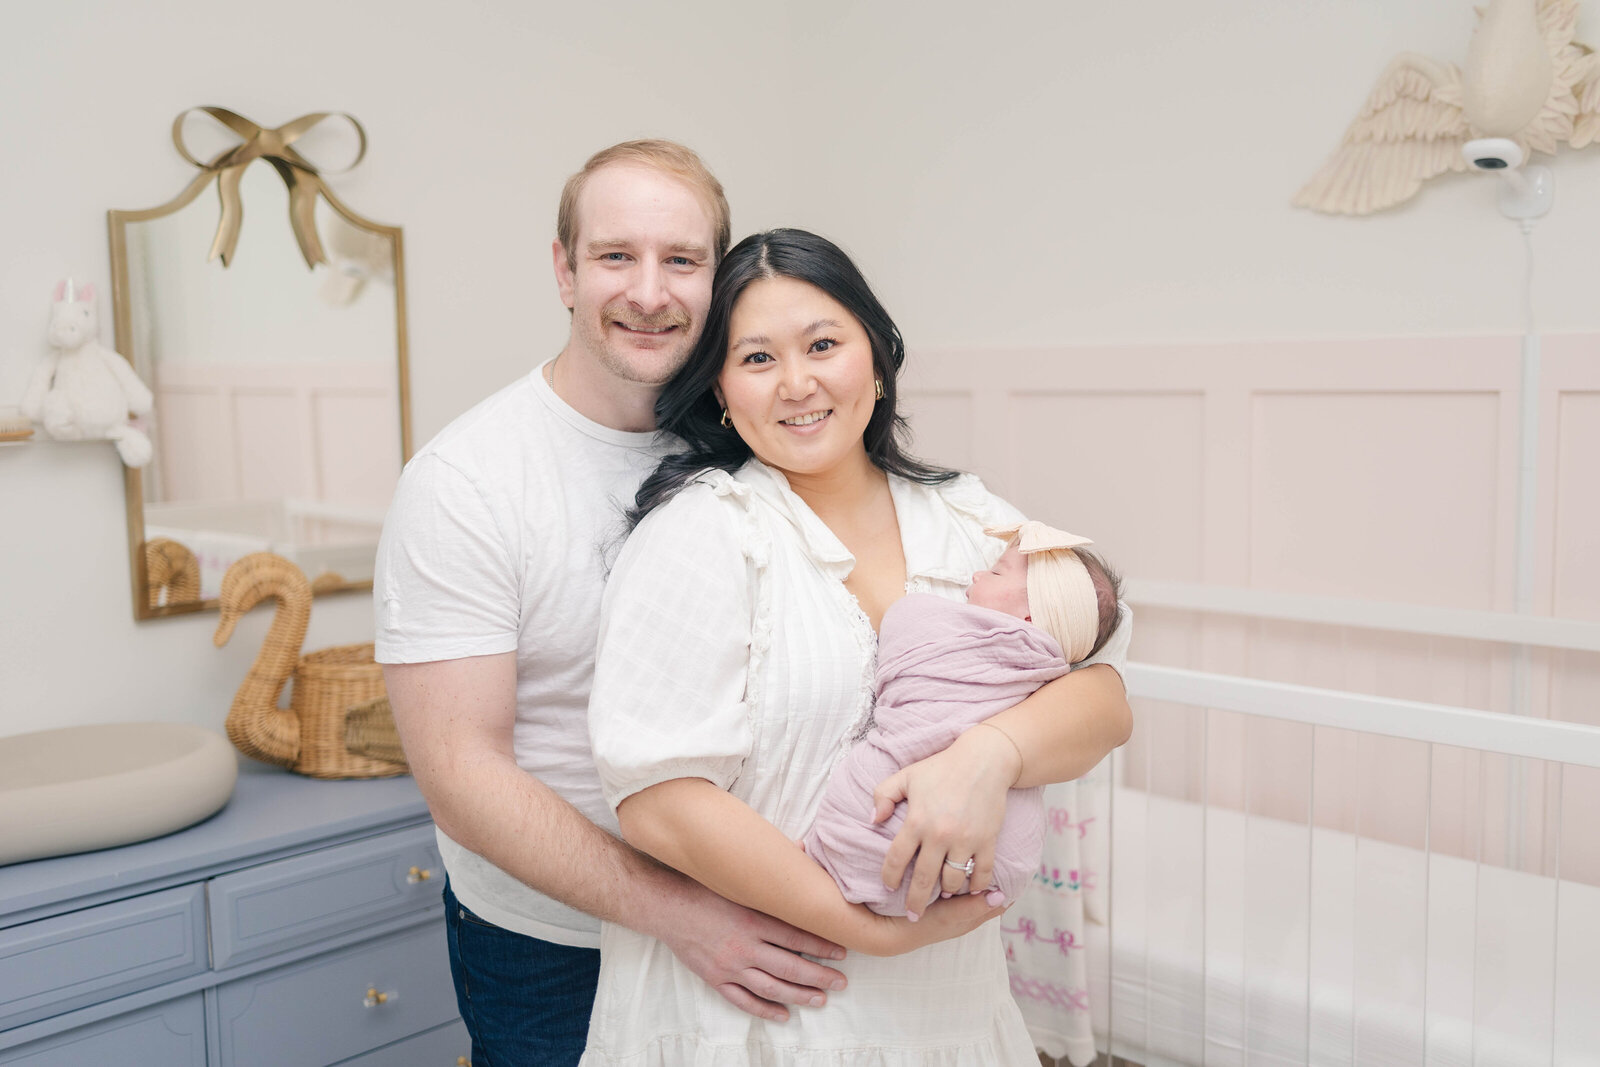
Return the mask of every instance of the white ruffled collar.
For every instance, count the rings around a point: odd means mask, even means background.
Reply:
[[[941,485],[926,485],[889,474],[889,485],[897,516],[906,563],[908,584],[920,579],[966,583],[971,577],[968,548],[960,523],[950,521],[952,511],[967,517],[980,528],[987,519],[989,497],[978,478],[964,474]],[[767,505],[796,529],[808,556],[827,574],[843,581],[854,568],[855,558],[810,507],[791,489],[785,475],[753,457],[731,476],[721,471],[713,472],[713,485],[719,473],[734,483],[727,488],[740,497],[742,488]]]

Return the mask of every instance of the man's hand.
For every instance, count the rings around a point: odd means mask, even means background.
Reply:
[[[906,819],[887,852],[881,876],[889,888],[898,888],[914,855],[917,861],[907,893],[908,917],[934,894],[936,885],[945,892],[984,891],[992,884],[995,844],[1004,819],[1007,794],[1020,770],[1020,754],[999,731],[975,728],[967,731],[945,750],[900,770],[879,784],[874,791],[874,823],[886,821],[901,800],[907,801]],[[972,877],[944,862],[958,864],[974,860]]]
[[[815,1007],[824,1005],[827,991],[844,989],[846,979],[841,972],[806,959],[800,953],[830,959],[844,959],[845,951],[839,946],[763,914],[733,903],[692,882],[695,891],[687,895],[686,906],[668,918],[661,929],[652,931],[688,967],[736,1007],[756,1017],[780,1022],[788,1020],[787,1004]]]

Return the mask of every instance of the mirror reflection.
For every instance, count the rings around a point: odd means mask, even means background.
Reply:
[[[329,199],[318,198],[314,221],[328,261],[308,270],[289,223],[287,188],[271,166],[259,161],[244,169],[240,186],[244,222],[229,266],[207,256],[222,211],[215,195],[199,196],[211,177],[203,174],[176,202],[150,212],[112,212],[114,254],[120,225],[122,282],[117,288],[118,345],[156,396],[148,427],[156,452],[148,468],[128,471],[130,536],[134,542],[136,613],[143,618],[212,606],[230,563],[253,551],[274,551],[299,565],[318,592],[369,586],[381,519],[405,458],[404,321],[399,229],[368,223]]]

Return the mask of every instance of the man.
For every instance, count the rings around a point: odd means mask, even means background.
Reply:
[[[729,213],[720,185],[692,152],[673,143],[646,141],[617,145],[594,156],[563,191],[553,252],[559,291],[572,316],[571,337],[557,358],[457,419],[407,465],[384,531],[375,583],[378,655],[414,774],[435,818],[448,877],[445,895],[451,962],[461,1013],[472,1034],[475,1064],[575,1064],[583,1046],[598,968],[599,919],[619,922],[656,936],[731,1002],[761,1018],[786,1018],[785,1004],[820,1005],[843,975],[797,954],[842,958],[839,947],[726,901],[622,844],[600,792],[588,746],[586,713],[603,579],[600,546],[615,530],[618,512],[665,449],[652,432],[658,389],[683,362],[698,335],[716,265],[729,243]]]

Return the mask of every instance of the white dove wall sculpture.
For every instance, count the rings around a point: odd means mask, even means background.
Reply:
[[[1530,150],[1553,154],[1561,141],[1581,149],[1600,139],[1600,53],[1573,39],[1579,9],[1577,0],[1490,0],[1472,37],[1463,69],[1413,53],[1398,54],[1390,63],[1332,157],[1295,197],[1293,204],[1328,213],[1365,215],[1399,204],[1417,193],[1423,181],[1449,170],[1467,170],[1461,147],[1476,138],[1501,137],[1516,141],[1526,159]]]

